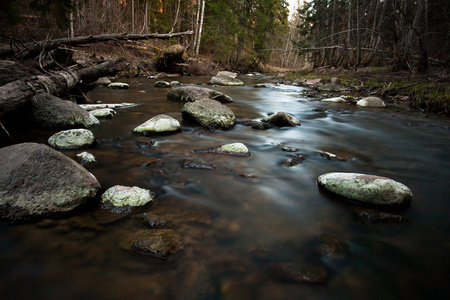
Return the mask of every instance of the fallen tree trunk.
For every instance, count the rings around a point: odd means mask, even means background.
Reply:
[[[55,49],[62,45],[73,46],[85,45],[86,44],[101,42],[116,40],[132,40],[155,39],[168,39],[193,34],[192,30],[184,32],[161,34],[156,33],[146,34],[130,34],[126,33],[120,34],[108,34],[89,36],[84,36],[72,38],[65,38],[28,43],[21,45],[20,47],[16,46],[14,50],[13,45],[0,47],[0,58],[11,57],[20,58],[24,58],[36,56],[42,51],[47,51]]]
[[[103,63],[99,65],[82,69],[77,71],[67,70],[57,72],[45,75],[36,75],[24,80],[17,80],[4,85],[0,87],[0,116],[8,112],[21,108],[35,95],[39,93],[46,92],[56,96],[61,96],[77,86],[80,81],[87,82],[92,82],[101,77],[109,75],[114,75],[125,68],[127,65],[126,59],[122,58],[117,60]]]

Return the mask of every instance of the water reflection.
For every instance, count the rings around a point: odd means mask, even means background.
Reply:
[[[133,128],[161,112],[181,120],[181,103],[166,100],[167,89],[153,88],[154,80],[140,79],[127,80],[131,89],[123,91],[98,88],[88,94],[93,99],[110,103],[135,102],[138,106],[119,110],[115,119],[102,121],[102,126],[92,129],[100,145],[89,151],[96,156],[100,164],[88,168],[106,188],[118,184],[148,188],[158,194],[158,200],[150,211],[171,221],[169,226],[183,236],[185,249],[163,261],[122,250],[119,245],[123,238],[146,227],[135,217],[118,219],[103,216],[94,208],[66,218],[18,226],[3,225],[0,229],[2,299],[31,297],[50,298],[185,298],[332,299],[412,299],[428,297],[438,298],[448,294],[449,264],[445,261],[450,245],[448,211],[450,206],[447,182],[450,174],[450,140],[448,119],[433,117],[428,118],[396,108],[381,110],[360,109],[352,105],[323,103],[299,97],[303,88],[268,83],[266,88],[252,88],[260,79],[244,78],[246,85],[242,87],[215,87],[236,101],[228,105],[239,119],[259,119],[272,112],[285,111],[299,117],[302,127],[258,130],[239,124],[233,130],[208,132],[191,123],[182,122],[183,132],[172,135],[144,137],[132,133]],[[354,217],[353,204],[331,198],[319,191],[315,181],[318,176],[329,171],[361,172],[390,177],[409,186],[415,195],[412,207],[400,213],[409,219],[409,224],[393,225],[361,224]],[[322,265],[328,275],[323,285],[274,280],[272,264],[299,264],[305,262]],[[194,153],[195,149],[215,147],[232,142],[244,142],[252,154],[249,158]],[[318,239],[324,234],[334,236],[349,246],[340,259],[325,257],[318,250]],[[283,165],[289,154],[282,147],[295,147],[305,160],[292,167]],[[181,166],[185,158],[216,165],[214,170],[185,169]],[[331,161],[316,152],[325,151],[348,157],[349,161]],[[208,82],[207,77],[185,77],[178,80],[185,84]],[[140,139],[153,139],[154,145],[139,147]],[[66,155],[74,159],[77,151],[64,151]],[[36,140],[46,140],[44,131]]]

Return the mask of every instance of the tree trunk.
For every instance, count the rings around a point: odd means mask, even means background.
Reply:
[[[0,58],[12,56],[19,58],[23,58],[32,57],[39,54],[43,50],[47,51],[55,49],[62,45],[75,46],[93,43],[115,40],[131,40],[154,39],[167,39],[187,35],[191,35],[193,31],[187,31],[185,32],[162,34],[155,33],[145,34],[130,34],[126,33],[120,34],[107,34],[91,36],[86,36],[76,37],[72,39],[70,38],[64,38],[47,41],[34,42],[25,44],[23,49],[16,51],[10,46],[6,46],[0,47]]]
[[[0,87],[0,115],[16,110],[22,107],[30,101],[31,97],[42,92],[46,92],[56,96],[62,96],[78,85],[81,79],[85,83],[93,82],[99,78],[109,75],[114,75],[123,69],[128,65],[124,58],[113,61],[106,62],[96,66],[86,68],[76,71],[66,70],[44,75],[38,75],[22,80],[17,80],[4,85]]]
[[[202,0],[201,3],[200,19],[197,38],[196,48],[195,53],[195,57],[197,57],[199,56],[199,52],[201,39],[203,26],[205,10],[205,4],[206,0]]]

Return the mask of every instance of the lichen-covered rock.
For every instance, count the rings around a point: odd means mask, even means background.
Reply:
[[[100,188],[100,184],[95,177],[80,165],[71,159],[46,145],[34,143],[23,143],[0,149],[0,164],[2,168],[0,175],[0,218],[10,221],[21,221],[57,215],[68,212],[96,196],[97,192]]]
[[[90,111],[90,114],[97,118],[112,118],[116,115],[116,111],[114,109],[108,108],[101,108],[103,109],[98,109]]]
[[[233,102],[232,98],[222,93],[209,88],[198,87],[192,86],[185,86],[181,87],[176,87],[171,89],[167,95],[167,100],[180,101],[184,103],[189,102],[193,102],[197,100],[204,99],[210,99],[218,101],[222,103],[228,103]]]
[[[50,94],[44,93],[33,96],[31,103],[31,118],[39,125],[46,128],[74,128],[95,126],[101,123],[94,117],[90,115],[87,111],[70,101],[63,100]]]
[[[117,185],[112,187],[105,191],[101,197],[101,207],[114,213],[127,213],[131,212],[135,208],[136,208],[148,205],[154,202],[156,195],[149,190],[140,188],[136,186],[132,187]]]
[[[127,83],[115,82],[114,83],[110,83],[107,87],[109,88],[116,89],[129,89],[129,85]]]
[[[406,186],[389,178],[371,175],[354,173],[344,173],[335,172],[331,173],[327,173],[318,177],[318,185],[333,193],[347,198],[351,200],[357,201],[368,204],[384,206],[401,205],[408,205],[412,202],[413,196],[411,190]]]
[[[226,71],[219,71],[216,76],[212,77],[210,81],[210,84],[214,85],[235,86],[240,86],[245,84],[240,80],[236,78],[238,74]]]
[[[125,240],[120,244],[123,249],[131,250],[143,254],[151,255],[162,258],[165,258],[169,255],[177,252],[183,249],[183,243],[182,239],[174,230],[168,229],[155,229],[151,230],[142,230],[135,233],[131,235]]]
[[[386,107],[385,103],[379,98],[377,97],[367,97],[360,100],[356,103],[357,105],[362,107],[381,108]]]
[[[109,104],[102,103],[98,104],[79,104],[80,107],[88,111],[89,111],[106,108],[112,108],[110,109],[118,108],[135,106],[137,104],[133,103],[117,103]]]
[[[97,162],[95,156],[85,151],[76,155],[81,160],[81,164],[83,165],[87,165],[94,164]]]
[[[93,145],[95,141],[94,134],[93,136],[92,132],[86,129],[72,129],[70,130],[62,131],[58,132],[51,136],[48,140],[49,145],[56,149],[78,149],[87,148]]]
[[[135,128],[133,132],[143,133],[145,134],[150,132],[159,133],[176,132],[181,130],[181,126],[178,120],[170,116],[164,114],[160,114],[153,117],[149,120]]]
[[[217,101],[206,99],[202,99],[194,102],[185,103],[182,109],[182,115],[183,119],[194,120],[199,123],[203,126],[209,129],[214,129],[218,128],[229,129],[233,127],[236,123],[236,119],[234,114],[232,110]]]
[[[293,127],[301,125],[299,120],[293,116],[285,112],[277,112],[262,119],[261,121],[264,122],[268,122],[276,126],[282,127],[285,126],[289,126]]]

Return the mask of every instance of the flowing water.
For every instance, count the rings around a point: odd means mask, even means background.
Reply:
[[[90,98],[108,103],[133,102],[140,105],[119,110],[116,118],[102,121],[102,126],[91,129],[99,143],[91,151],[100,163],[87,169],[95,175],[105,189],[117,184],[147,188],[158,194],[157,202],[149,211],[172,221],[168,226],[182,236],[185,248],[164,260],[123,250],[118,245],[129,235],[147,227],[133,216],[120,219],[104,217],[94,205],[65,218],[20,225],[0,225],[0,299],[9,299],[192,299],[442,299],[450,294],[448,284],[450,277],[450,222],[448,215],[450,208],[450,120],[434,116],[429,117],[394,106],[383,109],[358,108],[352,105],[323,103],[300,96],[303,88],[269,83],[267,88],[253,88],[254,83],[271,81],[266,78],[244,78],[244,87],[214,87],[234,98],[234,103],[227,104],[239,119],[260,119],[271,112],[286,111],[301,120],[302,126],[256,130],[238,123],[232,130],[208,132],[191,123],[182,122],[182,133],[145,137],[131,133],[133,128],[157,114],[166,113],[180,120],[182,104],[166,100],[167,89],[153,88],[155,80],[145,79],[124,80],[130,84],[129,91],[97,88],[89,93]],[[412,207],[397,212],[408,220],[398,224],[364,224],[354,217],[357,206],[319,191],[316,182],[317,176],[332,171],[355,172],[386,176],[407,185],[414,194]],[[300,283],[276,278],[271,270],[272,265],[301,262],[319,266],[327,271],[326,281],[320,284]],[[194,153],[194,149],[203,149],[241,141],[250,149],[251,157],[241,157]],[[346,252],[336,257],[321,254],[321,238],[326,234],[347,244]],[[295,147],[306,158],[302,163],[290,167],[282,164],[293,153],[284,151],[282,147]],[[182,169],[184,158],[216,165],[215,170]],[[23,136],[23,140],[45,142],[52,132],[36,130]],[[332,161],[317,154],[318,150],[352,158],[347,161]],[[176,78],[185,85],[209,81],[205,76]],[[156,142],[151,148],[139,147],[138,141],[151,138]],[[74,160],[78,151],[62,151]]]

